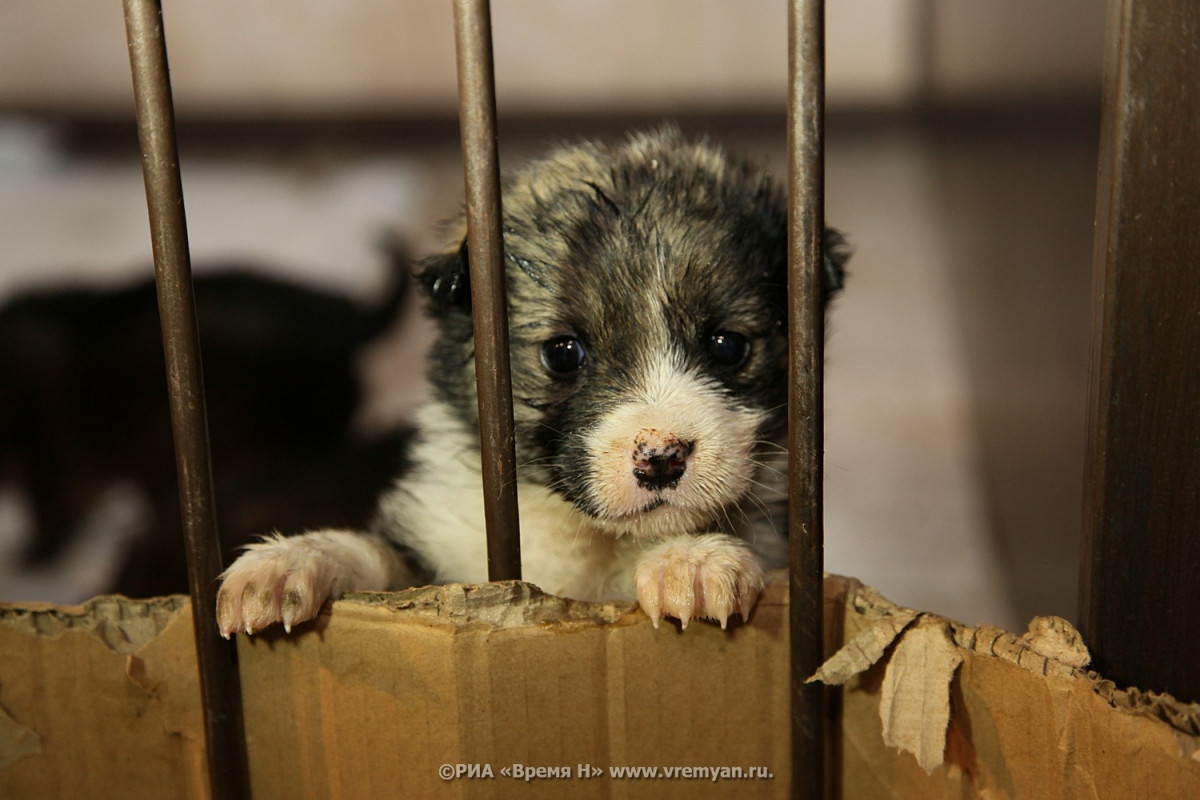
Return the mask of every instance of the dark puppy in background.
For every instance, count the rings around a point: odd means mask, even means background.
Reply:
[[[688,141],[673,129],[638,135],[613,148],[588,143],[560,149],[508,177],[503,187],[504,245],[509,297],[523,578],[552,593],[585,600],[636,598],[653,620],[711,618],[724,625],[733,613],[746,618],[763,586],[763,569],[786,564],[786,323],[786,205],[784,193],[762,170],[707,143]],[[487,576],[465,231],[461,219],[451,229],[446,254],[426,261],[422,280],[440,330],[428,367],[436,398],[420,412],[410,458],[412,467],[382,499],[373,532],[325,530],[253,544],[224,574],[216,608],[221,631],[252,633],[279,621],[286,628],[315,616],[326,599],[347,591],[398,588],[417,582],[483,582]],[[846,255],[838,234],[826,233],[825,298],[839,290]]]
[[[351,428],[363,398],[354,360],[397,319],[411,284],[408,248],[395,237],[381,241],[391,286],[379,303],[368,306],[349,297],[273,277],[253,264],[229,263],[203,265],[194,285],[206,383],[218,521],[226,546],[241,545],[275,525],[358,525],[370,518],[378,495],[396,474],[404,430],[368,439]],[[113,287],[77,285],[27,290],[0,307],[0,482],[28,497],[31,527],[19,557],[26,566],[47,566],[61,554],[114,484],[128,484],[145,500],[151,515],[148,532],[129,543],[109,589],[140,597],[188,590],[156,292],[152,278]]]

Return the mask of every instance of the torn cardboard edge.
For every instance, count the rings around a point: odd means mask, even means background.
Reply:
[[[1009,661],[1037,674],[1087,678],[1112,708],[1162,721],[1184,735],[1200,737],[1200,704],[1180,701],[1168,694],[1121,687],[1095,672],[1083,670],[1090,660],[1081,636],[1068,621],[1058,617],[1034,617],[1027,632],[1019,636],[990,625],[971,626],[896,605],[857,579],[826,575],[826,580],[844,587],[846,606],[862,617],[875,618],[859,636],[843,645],[809,680],[839,686],[879,661],[892,643],[920,619],[926,625],[942,626],[956,646],[979,654]],[[406,611],[420,618],[483,624],[497,628],[554,623],[633,624],[642,618],[635,602],[583,602],[548,594],[531,584],[517,580],[483,584],[452,584],[411,588],[397,592],[367,592],[346,594],[338,602]],[[137,600],[118,595],[102,595],[75,607],[42,603],[0,604],[0,624],[55,639],[67,630],[86,630],[119,654],[132,654],[161,633],[177,612],[191,607],[186,595],[174,595]],[[786,571],[772,571],[760,603],[780,603],[786,590]]]
[[[192,753],[203,753],[203,729],[189,599],[183,595],[134,600],[119,596],[100,596],[78,606],[0,604],[0,764],[0,795],[15,791],[6,779],[25,781],[10,776],[47,773],[42,793],[29,796],[72,795],[71,786],[87,781],[77,776],[148,748],[161,748],[150,758],[170,762],[172,736],[189,743]]]
[[[202,741],[202,726],[198,708],[192,708],[191,690],[198,682],[190,614],[190,599],[185,595],[173,595],[143,599],[132,599],[119,595],[105,595],[93,598],[80,605],[66,606],[39,603],[20,605],[0,603],[0,625],[24,634],[56,641],[69,633],[87,635],[124,658],[126,676],[132,684],[165,707],[168,732],[180,734],[194,741]],[[4,709],[0,706],[0,729],[4,728]],[[170,673],[171,680],[163,680],[162,673]],[[147,662],[156,665],[148,671]]]
[[[1087,652],[1072,626],[1056,618],[1037,618],[1022,637],[990,626],[970,626],[896,605],[856,580],[827,575],[825,587],[826,620],[857,617],[847,629],[859,632],[828,659],[814,678],[836,686],[877,666],[883,673],[877,704],[884,739],[890,747],[912,753],[927,772],[946,758],[948,730],[953,728],[955,681],[964,680],[965,665],[976,657],[1007,662],[1044,679],[1077,681],[1113,709],[1165,725],[1179,737],[1179,754],[1200,761],[1200,705],[1182,703],[1168,696],[1117,687],[1086,669]],[[35,638],[92,637],[124,660],[124,679],[154,708],[165,732],[193,743],[193,754],[203,746],[190,633],[189,600],[181,595],[141,601],[115,596],[96,598],[79,607],[0,605],[0,626]],[[424,587],[393,593],[350,594],[325,609],[303,647],[315,655],[328,631],[346,648],[346,633],[370,637],[380,624],[437,628],[452,634],[528,628],[583,632],[603,628],[636,630],[649,621],[634,603],[589,603],[556,597],[522,582]],[[40,734],[29,707],[0,707],[0,751],[6,756],[0,770],[53,763],[59,756]],[[768,584],[747,627],[754,628],[757,614],[774,621],[787,611],[787,574],[780,570],[768,576]],[[284,636],[265,636],[256,658],[275,671],[283,662],[273,650]],[[341,680],[336,669],[327,676],[333,687]],[[880,726],[869,735],[879,742]],[[414,629],[403,636],[425,635]]]
[[[1167,724],[1175,730],[1188,736],[1200,738],[1200,704],[1180,702],[1171,695],[1140,690],[1134,687],[1121,689],[1111,681],[1090,670],[1086,675],[1093,682],[1095,692],[1107,701],[1109,705],[1118,710],[1158,720]]]
[[[131,654],[159,635],[179,611],[190,607],[189,597],[182,595],[173,595],[140,600],[130,599],[120,595],[103,595],[91,599],[78,606],[62,606],[45,603],[18,604],[0,603],[0,624],[17,630],[51,638],[58,638],[68,631],[88,631],[116,653]]]
[[[896,605],[859,580],[827,574],[826,581],[838,585],[847,606],[862,617],[875,618],[861,635],[846,643],[809,680],[839,686],[879,661],[892,643],[920,619],[935,627],[943,625],[956,646],[979,654],[1009,661],[1037,674],[1087,678],[1112,708],[1162,721],[1184,735],[1200,737],[1200,703],[1184,703],[1168,694],[1121,687],[1095,672],[1083,670],[1090,660],[1081,636],[1070,623],[1059,617],[1034,617],[1026,633],[1019,636],[990,625],[971,626]],[[585,602],[548,594],[531,584],[517,580],[483,584],[453,584],[417,587],[396,592],[367,592],[346,594],[338,602],[406,611],[420,618],[483,624],[497,628],[554,623],[633,624],[642,618],[635,602]],[[113,651],[130,655],[161,633],[177,612],[191,607],[187,595],[174,595],[137,600],[118,595],[102,595],[75,607],[42,603],[0,604],[0,624],[55,639],[67,630],[88,630]],[[771,571],[760,603],[784,603],[786,571]]]
[[[950,717],[952,684],[965,652],[1009,662],[1039,676],[1087,680],[1093,692],[1117,710],[1163,723],[1193,741],[1180,744],[1185,757],[1200,757],[1200,704],[1181,702],[1170,695],[1120,687],[1092,671],[1084,670],[1091,658],[1079,632],[1066,620],[1056,616],[1034,617],[1026,633],[1019,636],[990,625],[971,626],[893,604],[873,589],[849,578],[847,609],[865,618],[862,630],[831,656],[808,681],[839,687],[890,655],[881,687],[880,714],[885,744],[912,754],[927,773],[943,763]]]
[[[458,623],[477,623],[496,628],[501,628],[554,623],[629,624],[637,621],[637,604],[633,602],[613,602],[603,603],[580,601],[548,594],[535,585],[519,581],[502,581],[485,584],[453,584],[417,587],[394,592],[359,592],[346,594],[337,602],[387,608],[394,611],[404,611],[423,619],[449,620]]]

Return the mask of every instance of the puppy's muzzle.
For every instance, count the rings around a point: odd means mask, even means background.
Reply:
[[[632,472],[639,486],[645,489],[655,491],[675,488],[686,471],[688,458],[693,450],[694,442],[681,439],[671,434],[666,434],[654,429],[643,429],[635,438],[632,454]]]

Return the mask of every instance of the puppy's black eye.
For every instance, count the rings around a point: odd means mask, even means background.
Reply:
[[[542,344],[541,359],[544,366],[549,373],[558,377],[567,377],[572,375],[585,365],[586,359],[586,353],[581,342],[576,338],[569,336],[559,336]]]
[[[737,367],[744,363],[750,353],[750,341],[745,335],[731,331],[719,331],[709,336],[707,344],[708,353],[714,362],[722,367],[731,368]]]

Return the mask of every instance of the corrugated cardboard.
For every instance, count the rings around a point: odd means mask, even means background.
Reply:
[[[82,607],[0,606],[0,798],[205,797],[204,751],[190,609],[185,597],[171,597],[142,602],[102,596]]]
[[[255,797],[618,797],[785,797],[789,783],[786,582],[774,575],[749,624],[654,627],[633,605],[577,603],[548,596],[523,583],[439,587],[346,598],[293,635],[238,637],[252,784]],[[829,578],[825,586],[830,646],[847,645],[822,671],[823,680],[839,683],[838,774],[844,798],[1059,798],[1200,797],[1200,708],[1118,689],[1079,668],[1080,647],[1051,620],[1025,638],[897,608],[853,580]],[[189,608],[182,597],[142,602],[101,597],[79,608],[0,606],[0,798],[203,797],[207,791]]]
[[[1058,618],[1035,618],[1027,634],[1019,637],[990,626],[973,627],[894,606],[866,586],[847,587],[844,638],[848,646],[821,669],[826,682],[844,683],[842,724],[843,786],[845,798],[1046,798],[1200,798],[1200,705],[1180,703],[1166,696],[1122,690],[1083,668],[1088,658],[1075,630]],[[904,702],[881,703],[889,683]],[[910,713],[917,699],[923,701],[925,714]]]

